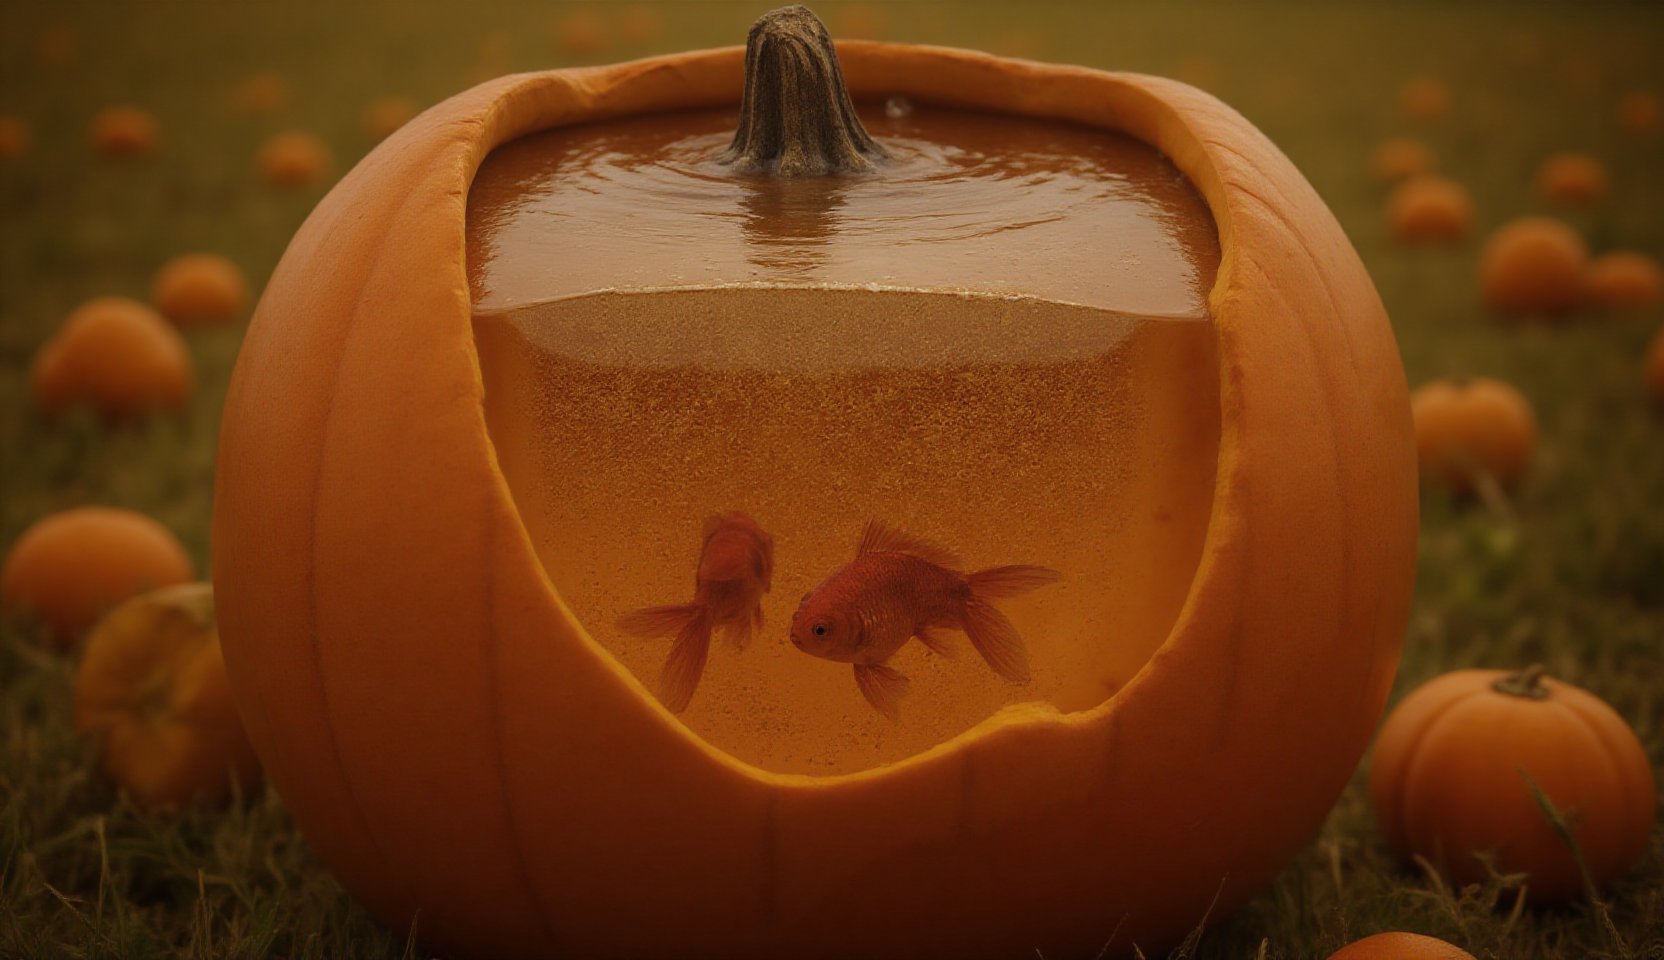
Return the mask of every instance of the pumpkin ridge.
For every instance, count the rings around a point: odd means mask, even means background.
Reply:
[[[1605,750],[1623,789],[1621,795],[1632,800],[1628,813],[1632,824],[1631,835],[1648,836],[1656,802],[1656,783],[1652,776],[1650,763],[1643,753],[1640,764],[1623,764],[1623,754],[1630,753],[1633,761],[1632,744],[1609,736],[1613,720],[1623,722],[1623,718],[1605,704],[1581,691],[1556,685],[1554,698],[1562,708],[1573,713],[1593,731]],[[1632,776],[1637,770],[1643,774],[1639,777]]]

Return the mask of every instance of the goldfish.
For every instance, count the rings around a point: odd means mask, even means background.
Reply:
[[[823,659],[852,663],[858,689],[869,703],[893,722],[899,720],[899,700],[909,690],[909,679],[885,663],[914,637],[937,654],[953,655],[947,631],[964,631],[974,648],[999,676],[1016,684],[1029,681],[1027,650],[1017,630],[991,601],[1022,594],[1062,579],[1057,570],[1031,565],[1000,566],[971,573],[959,573],[960,564],[951,551],[873,520],[866,524],[854,558],[804,596],[791,624],[791,642],[802,651]]]
[[[706,663],[713,631],[720,630],[731,644],[742,651],[765,624],[760,598],[771,590],[774,540],[754,519],[742,513],[732,512],[707,518],[703,530],[703,541],[696,574],[694,599],[688,604],[649,607],[623,615],[617,625],[626,632],[641,637],[675,636],[659,679],[659,696],[664,706],[678,714],[688,706],[698,685]]]

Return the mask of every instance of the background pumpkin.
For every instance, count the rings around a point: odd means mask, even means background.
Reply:
[[[1418,934],[1402,932],[1387,932],[1368,937],[1354,942],[1331,955],[1329,960],[1476,960],[1471,954],[1442,940]]]
[[[1421,855],[1448,871],[1458,884],[1481,881],[1487,873],[1475,854],[1494,851],[1498,871],[1528,873],[1527,893],[1536,902],[1565,900],[1583,892],[1583,874],[1567,843],[1555,832],[1527,782],[1527,777],[1568,820],[1593,884],[1603,885],[1632,867],[1646,848],[1654,818],[1655,786],[1650,763],[1633,731],[1609,706],[1583,689],[1541,676],[1541,667],[1526,671],[1466,670],[1449,673],[1416,690],[1396,707],[1381,731],[1371,765],[1371,799],[1389,843],[1402,855]]]
[[[461,204],[474,169],[495,144],[551,125],[737,100],[742,77],[736,49],[665,57],[593,71],[505,77],[438,106],[393,135],[322,203],[293,242],[256,311],[227,403],[217,480],[213,550],[227,660],[253,743],[296,820],[349,889],[395,927],[419,918],[424,939],[481,955],[535,952],[848,956],[927,951],[971,957],[1099,950],[1117,913],[1140,943],[1173,938],[1253,892],[1318,823],[1349,775],[1388,690],[1409,600],[1415,537],[1414,468],[1402,376],[1384,312],[1363,269],[1321,201],[1281,155],[1237,114],[1176,83],[926,48],[849,43],[841,53],[854,94],[1011,111],[1123,130],[1168,152],[1213,207],[1226,257],[1211,300],[1222,356],[1224,443],[1210,544],[1185,613],[1155,660],[1110,702],[1074,715],[1032,705],[998,714],[970,734],[886,769],[836,778],[782,777],[742,765],[698,742],[584,634],[548,585],[491,455],[469,322]],[[1321,427],[1284,412],[1321,410]]]
[[[1490,378],[1440,380],[1416,388],[1411,397],[1418,457],[1423,478],[1461,494],[1473,493],[1486,476],[1505,487],[1517,484],[1534,458],[1537,436],[1536,418],[1528,400],[1510,385]]]

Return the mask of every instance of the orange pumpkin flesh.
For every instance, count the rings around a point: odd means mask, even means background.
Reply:
[[[1601,199],[1607,193],[1608,179],[1604,165],[1594,157],[1579,153],[1561,153],[1549,158],[1539,167],[1536,177],[1536,188],[1545,199],[1562,204],[1587,204]]]
[[[1493,853],[1498,872],[1527,872],[1527,896],[1536,903],[1567,900],[1583,893],[1583,874],[1567,843],[1554,830],[1527,782],[1527,777],[1568,822],[1591,881],[1598,888],[1630,869],[1646,849],[1654,819],[1655,787],[1650,763],[1635,733],[1607,704],[1582,689],[1541,676],[1540,667],[1529,671],[1465,670],[1446,674],[1416,690],[1392,711],[1377,740],[1370,776],[1371,800],[1388,841],[1400,854],[1425,856],[1461,884],[1483,880],[1488,873],[1478,854]]]
[[[177,539],[157,521],[132,511],[87,506],[51,515],[30,526],[9,549],[0,576],[0,602],[8,612],[24,611],[44,622],[53,641],[61,648],[68,648],[110,607],[146,589],[170,586],[192,579],[192,563]]]
[[[297,188],[314,184],[323,178],[331,163],[330,150],[316,137],[305,132],[293,131],[274,135],[261,146],[256,159],[258,170],[265,181],[272,186],[282,188]]]
[[[1331,955],[1329,960],[1476,960],[1471,954],[1442,940],[1413,933],[1390,932],[1379,934],[1356,941]]]
[[[170,260],[159,271],[152,286],[152,301],[158,311],[181,327],[186,328],[220,325],[234,321],[247,305],[249,294],[247,283],[240,269],[225,257],[213,254],[187,254]]]
[[[101,297],[87,302],[70,314],[59,331],[39,349],[31,369],[32,392],[39,408],[49,416],[57,415],[84,403],[109,420],[133,419],[157,411],[179,411],[187,404],[195,382],[191,358],[183,339],[151,308],[123,297]]]
[[[1505,488],[1517,483],[1533,460],[1537,434],[1536,418],[1527,399],[1507,383],[1485,378],[1435,382],[1416,388],[1411,396],[1418,460],[1424,480],[1443,484],[1457,494],[1473,493],[1482,477],[1490,477]]]
[[[226,659],[252,742],[298,823],[348,888],[388,922],[470,955],[985,956],[1092,953],[1125,917],[1123,933],[1147,944],[1184,935],[1217,899],[1225,909],[1257,890],[1323,818],[1353,767],[1389,688],[1410,597],[1416,522],[1413,451],[1402,374],[1384,311],[1356,255],[1312,189],[1264,137],[1213,98],[1172,82],[929,48],[851,42],[839,51],[853,94],[1029,115],[1123,131],[1158,147],[1199,187],[1217,221],[1224,258],[1209,303],[1219,335],[1221,448],[1210,535],[1187,603],[1164,646],[1115,697],[1071,714],[1035,703],[1007,709],[951,741],[886,767],[833,777],[782,775],[741,763],[701,742],[586,634],[550,586],[493,456],[471,323],[462,204],[474,172],[490,149],[530,132],[597,119],[736,103],[742,85],[740,49],[684,54],[593,70],[503,77],[432,109],[387,140],[324,200],[292,243],[256,311],[228,398],[216,482],[215,567]]]
[[[1408,244],[1449,243],[1463,240],[1471,231],[1475,215],[1472,200],[1466,188],[1447,178],[1427,175],[1408,180],[1395,189],[1388,201],[1388,219],[1393,235],[1399,242]]]
[[[93,118],[89,132],[90,141],[95,150],[107,156],[119,158],[129,158],[148,154],[154,150],[158,136],[157,124],[153,116],[144,110],[133,107],[112,107],[102,111]]]
[[[1594,304],[1609,310],[1633,310],[1650,308],[1664,301],[1664,269],[1656,258],[1643,253],[1631,251],[1615,251],[1596,257],[1590,262],[1586,279],[1586,294]]]
[[[221,803],[234,782],[246,793],[259,782],[259,766],[239,720],[214,625],[213,596],[210,584],[198,583],[172,587],[133,598],[109,613],[92,633],[75,677],[74,710],[77,730],[100,740],[103,773],[145,808],[180,808],[192,802]]]
[[[1584,278],[1588,260],[1587,248],[1581,237],[1563,222],[1547,217],[1522,217],[1500,227],[1487,240],[1480,254],[1479,273],[1480,292],[1486,305],[1497,312],[1514,315],[1559,315],[1582,303]]]

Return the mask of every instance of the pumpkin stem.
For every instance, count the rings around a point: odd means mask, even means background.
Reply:
[[[1549,695],[1549,689],[1541,682],[1547,670],[1540,664],[1534,664],[1526,668],[1508,674],[1493,683],[1493,689],[1502,694],[1532,699],[1546,699]]]
[[[874,161],[887,155],[860,124],[844,82],[832,41],[824,24],[805,6],[795,5],[772,10],[756,20],[747,37],[744,86],[739,124],[731,144],[717,159],[744,172],[771,173],[784,179],[868,171]]]

